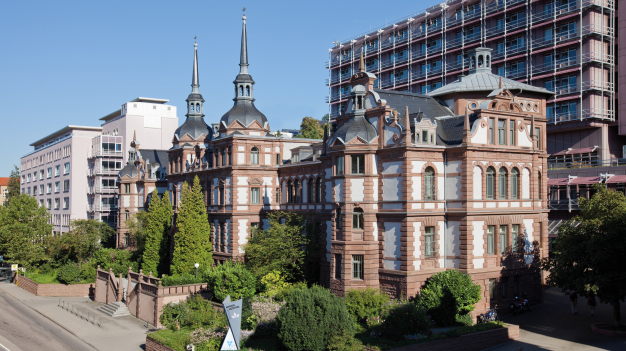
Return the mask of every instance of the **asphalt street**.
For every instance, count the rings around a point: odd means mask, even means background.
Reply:
[[[40,350],[53,351],[60,350],[93,351],[93,348],[75,336],[40,314],[22,303],[5,292],[0,290],[0,351],[36,351]]]

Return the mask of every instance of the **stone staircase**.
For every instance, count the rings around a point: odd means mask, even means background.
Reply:
[[[103,306],[97,309],[100,311],[109,316],[113,317],[117,317],[131,315],[129,310],[126,305],[122,302],[113,302],[111,303]]]

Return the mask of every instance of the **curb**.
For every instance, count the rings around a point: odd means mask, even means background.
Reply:
[[[604,323],[598,323],[596,324],[591,324],[591,328],[592,332],[598,334],[608,336],[626,336],[626,332],[624,331],[614,331],[606,330],[596,327]]]
[[[5,290],[2,289],[3,292],[9,295],[30,309],[36,312],[40,315],[51,321],[53,323],[60,327],[83,342],[91,347],[96,350],[100,350],[99,349],[95,347],[95,346],[76,335],[76,334],[57,322],[41,312],[28,305],[17,297],[13,295]]]

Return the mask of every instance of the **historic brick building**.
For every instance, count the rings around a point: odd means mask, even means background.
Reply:
[[[323,140],[285,139],[271,134],[268,119],[254,107],[253,88],[254,82],[249,74],[244,15],[240,70],[234,82],[236,93],[233,107],[211,128],[204,122],[203,107],[204,100],[200,94],[196,46],[191,94],[188,98],[187,121],[176,130],[168,160],[167,181],[174,205],[178,206],[182,184],[199,176],[204,190],[216,261],[241,258],[252,227],[268,225],[266,212],[279,209],[314,214],[320,223],[324,251],[320,257],[321,283],[340,295],[352,288],[378,287],[393,295],[414,296],[428,277],[437,272],[454,268],[470,274],[485,292],[477,311],[490,304],[510,300],[525,293],[533,300],[541,297],[541,275],[537,262],[547,254],[546,164],[546,100],[551,92],[491,74],[491,49],[478,48],[470,53],[470,74],[428,95],[373,89],[376,76],[365,71],[362,59],[360,71],[352,76],[350,100]]]

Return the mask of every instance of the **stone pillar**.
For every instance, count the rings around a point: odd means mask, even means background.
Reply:
[[[129,295],[132,290],[132,285],[131,274],[132,270],[130,266],[127,275],[127,280],[126,299],[126,303],[127,307],[129,303]]]
[[[117,292],[117,302],[121,302],[123,298],[123,286],[122,277],[122,273],[120,273],[119,276],[119,280]]]

